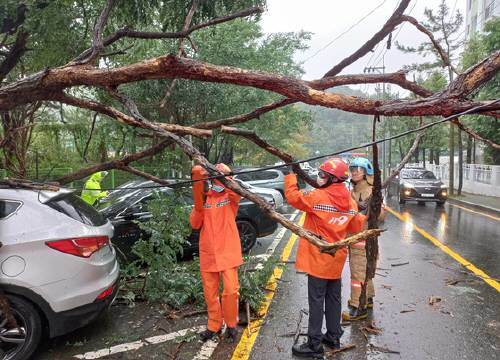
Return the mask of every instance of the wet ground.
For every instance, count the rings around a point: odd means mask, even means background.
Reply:
[[[384,227],[388,229],[379,239],[380,255],[375,283],[376,291],[375,306],[370,318],[362,322],[344,326],[343,343],[357,345],[354,349],[331,356],[340,359],[497,359],[500,347],[500,261],[500,216],[448,204],[440,208],[430,203],[423,206],[409,203],[403,207],[388,201],[393,213],[388,215]],[[120,359],[232,359],[292,359],[291,348],[301,309],[307,309],[306,275],[296,273],[293,264],[287,264],[287,269],[280,280],[262,326],[254,328],[253,337],[242,340],[239,346],[240,357],[232,356],[235,346],[224,341],[202,344],[194,339],[195,333],[207,322],[204,315],[174,320],[165,318],[162,306],[141,304],[133,308],[115,305],[107,316],[98,322],[67,336],[49,341],[40,350],[37,359],[65,359],[88,352],[87,358]],[[279,230],[271,236],[261,239],[252,252],[255,255],[266,253],[269,247],[277,246],[275,251],[280,254],[290,241],[290,233]],[[347,263],[343,275],[343,303],[347,302],[349,287],[349,268]],[[360,329],[371,322],[383,330],[378,335],[364,334]],[[110,349],[121,351],[105,357],[106,352],[95,353],[100,349]],[[307,329],[307,316],[303,316],[302,333]],[[431,297],[442,299],[431,306],[428,301]],[[295,258],[295,244],[290,260]],[[291,215],[292,209],[285,210]],[[179,333],[174,332],[189,329]]]

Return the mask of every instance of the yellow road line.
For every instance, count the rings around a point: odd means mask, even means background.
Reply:
[[[274,296],[277,285],[277,280],[281,278],[284,270],[282,266],[276,266],[268,281],[266,288],[270,290],[266,295],[266,298],[261,306],[259,310],[259,319],[252,321],[249,328],[246,328],[242,335],[240,340],[232,356],[231,360],[246,360],[249,358],[250,354],[261,328]],[[281,260],[286,262],[289,258],[298,236],[293,233],[290,237],[281,255]],[[305,213],[303,213],[299,221],[299,225],[304,224]]]
[[[500,221],[500,217],[498,217],[481,212],[477,211],[458,205],[449,202],[449,204],[455,207],[462,209],[466,211],[484,216],[492,219],[498,221]]]
[[[488,275],[483,271],[475,266],[467,260],[452,250],[447,246],[421,228],[412,223],[411,222],[412,227],[419,233],[434,244],[436,246],[466,268],[485,281],[489,285],[491,286],[499,292],[500,292],[500,283]],[[385,208],[392,214],[396,217],[403,222],[409,223],[408,219],[398,212],[386,206]]]

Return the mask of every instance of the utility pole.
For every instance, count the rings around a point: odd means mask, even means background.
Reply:
[[[374,73],[376,72],[380,74],[385,74],[385,53],[382,57],[382,66],[365,67],[363,72],[366,73]],[[387,174],[386,153],[386,144],[384,141],[382,144],[382,159],[383,179],[387,178]],[[386,90],[385,84],[383,81],[382,86],[382,94],[381,96],[380,91],[381,90],[377,91],[378,97],[383,99],[385,98]],[[384,137],[386,137],[386,130],[384,125]],[[385,119],[381,116],[380,115],[381,122],[381,124],[384,120]]]

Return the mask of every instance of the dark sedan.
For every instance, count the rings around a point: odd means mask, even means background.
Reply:
[[[396,195],[400,204],[405,204],[406,201],[418,201],[419,205],[425,202],[435,202],[439,205],[443,205],[446,201],[448,197],[448,193],[447,186],[443,184],[440,180],[436,179],[435,175],[430,171],[423,168],[403,168],[398,177],[394,178],[388,186],[388,195],[391,196]]]
[[[158,192],[165,196],[173,195],[173,188],[164,187],[159,189],[129,189],[122,191],[121,195],[115,197],[110,203],[106,203],[100,211],[103,215],[111,221],[114,226],[114,235],[112,239],[114,246],[118,248],[120,252],[128,258],[132,256],[131,251],[133,244],[142,237],[147,238],[148,234],[144,233],[136,223],[145,221],[152,216],[147,209],[147,204],[155,195]],[[267,217],[257,205],[245,199],[242,198],[236,220],[240,236],[243,252],[247,252],[254,246],[257,238],[267,236],[271,234],[276,230],[278,226],[276,222]],[[193,230],[191,234],[188,238],[184,246],[184,254],[194,254],[198,252],[198,242],[199,232]],[[184,192],[183,199],[186,206],[192,207],[192,199],[189,192]],[[263,197],[273,205],[273,198]]]

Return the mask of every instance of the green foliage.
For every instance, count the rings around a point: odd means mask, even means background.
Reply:
[[[276,266],[285,266],[279,262],[280,260],[279,256],[275,256],[270,257],[263,265],[263,266],[252,271],[247,271],[242,267],[239,272],[240,294],[240,303],[248,303],[252,311],[256,313],[259,309],[266,296],[266,286]],[[252,259],[246,256],[244,267],[248,268],[252,263]]]
[[[471,38],[466,45],[465,51],[462,55],[461,62],[462,68],[465,69],[477,63],[492,53],[500,49],[500,18],[496,17],[489,21],[485,26],[485,32],[476,36]],[[497,118],[475,115],[466,116],[465,124],[471,127],[481,136],[491,140],[496,143],[500,143],[500,129]],[[497,73],[489,82],[474,94],[476,99],[481,100],[487,100],[498,99],[500,96],[500,75]],[[487,146],[484,150],[484,162],[491,164],[500,165],[500,150]]]

